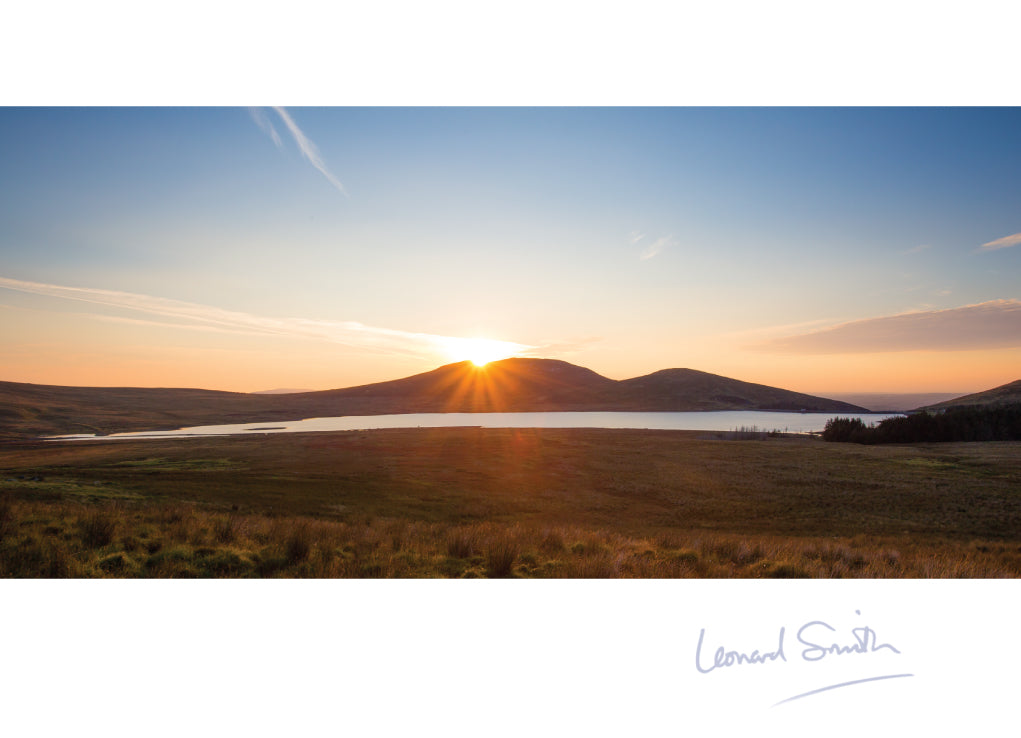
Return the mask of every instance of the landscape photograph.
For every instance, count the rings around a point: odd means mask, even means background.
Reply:
[[[1021,561],[1021,102],[1017,95],[1015,10],[997,1],[948,9],[916,3],[473,3],[455,0],[426,3],[57,2],[6,7],[0,106],[0,600],[2,727],[20,738],[60,736],[548,736],[998,734],[1014,719],[1009,655],[1021,648],[1016,618]]]
[[[1021,571],[1021,107],[388,106],[281,107],[2,107],[0,118],[0,577],[8,579],[888,579],[1017,578]]]

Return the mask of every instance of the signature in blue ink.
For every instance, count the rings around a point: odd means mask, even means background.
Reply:
[[[802,625],[798,630],[796,636],[798,642],[805,647],[800,653],[802,660],[809,662],[818,662],[829,656],[842,656],[850,654],[868,654],[886,650],[899,655],[901,651],[889,642],[880,643],[877,632],[867,625],[850,629],[850,638],[840,638],[837,629],[822,620],[813,620]],[[700,631],[695,654],[695,666],[700,673],[708,674],[720,668],[788,662],[785,650],[786,627],[780,627],[775,650],[754,649],[750,652],[728,649],[722,645],[716,648],[710,660],[702,654],[706,639],[706,628]],[[820,693],[848,686],[891,679],[914,676],[913,674],[903,673],[876,676],[839,683],[815,689],[778,702],[775,706]],[[855,610],[856,614],[861,615],[861,610]]]
[[[835,642],[828,646],[822,645],[812,640],[806,640],[806,635],[812,638],[820,638],[824,637],[814,635],[821,627],[833,632],[837,632],[835,628],[822,621],[812,621],[802,626],[797,633],[797,640],[808,647],[802,651],[802,658],[807,661],[820,661],[828,655],[844,655],[852,653],[870,653],[883,649],[887,649],[900,655],[901,651],[889,643],[877,644],[877,633],[868,626],[851,629],[852,634],[856,642],[850,645],[841,645]]]
[[[802,660],[816,662],[830,655],[865,654],[886,649],[900,655],[900,650],[890,643],[879,643],[877,632],[868,625],[851,629],[852,642],[838,643],[822,631],[836,633],[837,629],[820,619],[803,624],[797,632],[797,640],[806,647],[801,652]],[[706,629],[701,630],[696,648],[695,665],[700,673],[708,674],[716,669],[751,664],[765,664],[780,661],[787,662],[785,650],[785,627],[780,627],[776,648],[770,651],[757,649],[750,652],[729,650],[724,646],[719,646],[709,661],[703,655]]]
[[[784,651],[784,644],[785,628],[781,627],[779,633],[777,650],[770,652],[761,652],[755,649],[750,654],[732,650],[728,651],[722,646],[718,647],[715,652],[712,665],[703,669],[701,653],[706,629],[701,630],[696,651],[696,668],[702,673],[709,673],[717,668],[748,664],[761,664],[778,660],[787,661]]]

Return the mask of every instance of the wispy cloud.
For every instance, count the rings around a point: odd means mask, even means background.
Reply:
[[[671,236],[665,236],[656,240],[644,249],[639,258],[644,261],[655,257],[662,253],[667,246],[671,244]]]
[[[104,322],[150,327],[176,329],[194,331],[256,336],[263,335],[264,331],[252,330],[245,330],[238,328],[231,328],[214,325],[205,325],[197,323],[178,323],[161,320],[156,320],[133,318],[96,313],[84,313],[87,317]]]
[[[348,195],[345,187],[324,163],[316,146],[304,133],[285,109],[281,107],[272,107],[291,135],[303,157],[316,169],[337,189],[346,196]],[[279,149],[282,145],[282,141],[272,123],[260,109],[251,107],[250,112],[253,119],[260,128],[269,135]]]
[[[932,247],[928,244],[922,244],[901,252],[906,255],[911,254],[915,254],[920,253]]]
[[[981,251],[988,251],[997,250],[1014,246],[1021,244],[1021,233],[1017,233],[983,244],[980,248]]]
[[[751,350],[785,354],[826,354],[891,352],[920,350],[933,351],[977,350],[1021,347],[1021,300],[1001,299],[943,310],[927,310],[853,321],[812,332],[776,338],[747,347]]]
[[[0,277],[0,288],[134,311],[173,320],[177,322],[142,320],[117,316],[103,316],[103,319],[155,325],[171,328],[232,333],[243,335],[272,335],[334,343],[369,352],[408,356],[431,360],[443,355],[453,341],[464,340],[456,337],[375,327],[352,321],[334,321],[297,318],[274,318],[170,299],[140,294],[92,288],[73,287],[17,280]],[[493,342],[506,344],[508,354],[519,353],[536,347],[510,342]]]
[[[661,253],[667,246],[671,244],[672,236],[668,235],[657,239],[645,246],[639,256],[639,260],[647,260],[653,258]],[[647,238],[646,234],[635,229],[628,234],[628,242],[633,247],[638,245]]]
[[[265,115],[261,109],[252,107],[248,109],[251,117],[263,132],[270,136],[277,148],[282,147],[282,142],[276,130],[269,119]]]

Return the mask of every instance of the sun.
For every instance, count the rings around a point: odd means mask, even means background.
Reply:
[[[446,340],[445,350],[454,361],[470,361],[476,368],[481,368],[492,362],[510,357],[530,347],[524,345],[506,341],[474,337],[476,338],[450,338]]]
[[[514,347],[508,348],[505,342],[481,338],[466,339],[463,349],[465,358],[478,368],[483,367],[490,362],[506,358],[513,353]]]

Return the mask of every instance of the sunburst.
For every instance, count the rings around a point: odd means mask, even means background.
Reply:
[[[490,362],[508,358],[530,347],[512,342],[477,337],[471,338],[451,338],[446,341],[445,349],[449,356],[456,361],[467,360],[480,369]]]

